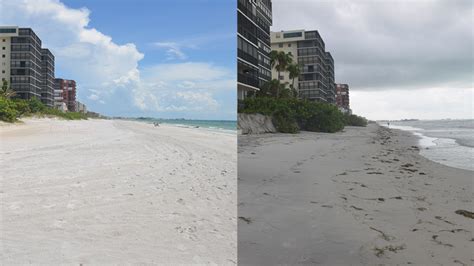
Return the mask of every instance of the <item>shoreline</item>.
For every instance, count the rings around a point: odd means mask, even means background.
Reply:
[[[0,146],[2,174],[0,186],[1,211],[0,261],[8,263],[63,264],[144,264],[171,263],[236,264],[236,248],[237,227],[236,214],[236,174],[236,136],[224,133],[187,129],[165,125],[160,127],[138,122],[110,120],[77,120],[31,119],[22,124],[0,128],[1,138]]]
[[[293,264],[297,263],[337,265],[396,264],[470,264],[474,261],[471,255],[473,219],[454,213],[458,210],[472,211],[472,171],[454,168],[434,162],[418,154],[417,138],[408,132],[388,129],[373,124],[365,128],[347,127],[343,132],[332,134],[304,132],[298,135],[278,134],[254,136],[239,136],[239,262],[243,264]]]
[[[474,171],[473,162],[466,159],[469,155],[473,156],[473,147],[471,146],[462,144],[458,139],[446,137],[435,137],[426,135],[422,132],[418,132],[425,129],[409,126],[391,125],[390,127],[377,123],[379,126],[393,130],[398,130],[409,133],[419,139],[416,145],[420,146],[420,155],[429,160],[446,166],[469,171]],[[451,149],[453,153],[440,155],[439,152],[446,149]],[[452,157],[456,152],[458,157]],[[455,152],[452,150],[455,149]]]

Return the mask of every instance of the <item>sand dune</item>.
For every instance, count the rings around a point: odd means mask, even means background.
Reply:
[[[29,120],[23,125],[1,126],[1,172],[0,195],[1,202],[0,231],[0,261],[6,264],[18,263],[51,264],[112,264],[203,263],[236,264],[236,135],[162,125],[158,127],[138,122],[101,120],[75,121]]]
[[[371,125],[367,128],[346,128],[343,133],[327,134],[304,132],[298,135],[279,134],[254,136],[239,136],[239,229],[238,233],[239,249],[239,265],[313,264],[334,265],[407,265],[471,265],[474,261],[472,257],[474,220],[456,210],[472,211],[472,172],[448,167],[427,160],[419,155],[415,137],[404,132]]]

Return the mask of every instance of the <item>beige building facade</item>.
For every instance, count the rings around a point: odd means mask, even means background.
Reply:
[[[0,26],[0,55],[1,53],[0,60],[0,77],[1,81],[6,80],[10,83],[11,69],[11,37],[18,37],[18,27],[14,26]]]

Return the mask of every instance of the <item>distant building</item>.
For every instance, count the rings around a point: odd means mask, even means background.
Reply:
[[[55,79],[55,84],[54,88],[55,92],[55,98],[58,100],[55,100],[55,104],[59,109],[63,104],[63,102],[66,106],[68,111],[75,112],[76,110],[76,82],[73,80],[69,80],[58,78]],[[62,100],[61,98],[62,95]]]
[[[78,101],[76,101],[76,105],[75,110],[77,112],[83,113],[87,113],[87,110],[86,105]]]
[[[334,61],[330,53],[325,51],[325,43],[317,31],[293,30],[289,31],[271,32],[271,49],[277,51],[282,51],[286,53],[291,53],[293,57],[293,62],[298,64],[301,72],[298,78],[295,78],[295,87],[298,91],[299,98],[330,103],[335,103],[334,65]],[[272,71],[272,77],[279,80],[283,83],[287,82],[291,84],[292,82],[289,77],[289,73],[281,73],[277,78],[277,72],[274,68]]]
[[[1,72],[0,75],[1,79],[9,81],[10,86],[16,93],[16,97],[24,99],[38,98],[47,106],[52,107],[54,102],[52,81],[54,78],[54,55],[47,49],[41,49],[41,41],[32,29],[28,28],[19,28],[16,26],[0,26],[0,45],[1,49],[0,68]]]
[[[238,48],[237,61],[238,75],[237,79],[238,83],[238,99],[243,99],[249,95],[255,94],[267,81],[271,80],[271,70],[269,54],[271,50],[270,45],[270,27],[272,24],[272,4],[271,0],[238,0],[237,13],[237,44]]]
[[[337,106],[341,109],[341,111],[348,113],[351,113],[350,109],[349,94],[349,86],[346,84],[336,84],[336,102]]]

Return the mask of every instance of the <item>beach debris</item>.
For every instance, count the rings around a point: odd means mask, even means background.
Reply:
[[[377,172],[373,171],[375,172],[367,172],[367,174],[374,174],[379,175],[383,175],[383,173],[381,172]]]
[[[469,233],[470,231],[460,228],[456,229],[448,230],[441,230],[438,232],[449,232],[454,233],[461,232],[465,232]]]
[[[455,213],[463,216],[469,218],[474,219],[474,213],[466,210],[456,210]]]
[[[333,206],[331,205],[321,205],[321,207],[329,208],[333,208]]]
[[[402,197],[400,196],[395,196],[397,197],[393,197],[390,199],[395,199],[402,200]]]
[[[433,235],[432,237],[432,241],[433,241],[438,244],[441,245],[451,247],[452,247],[454,246],[448,243],[445,243],[439,240],[438,239],[439,236],[437,235]]]
[[[371,229],[381,234],[383,239],[387,241],[390,241],[394,239],[395,238],[386,234],[382,231],[373,227],[368,227]]]
[[[417,210],[422,211],[428,210],[424,207],[420,207],[418,208],[417,209]]]
[[[363,208],[360,208],[353,205],[350,206],[350,207],[356,210],[363,210]]]
[[[252,223],[252,222],[251,218],[240,216],[238,217],[239,219],[244,221],[248,224]]]
[[[423,172],[419,172],[419,175],[425,175],[427,174]]]
[[[440,220],[452,225],[457,225],[449,221],[444,219],[443,217],[439,216],[435,216],[436,219]]]
[[[395,246],[391,245],[380,248],[376,247],[374,248],[376,257],[380,257],[383,256],[385,253],[385,251],[390,251],[396,253],[399,251],[403,250],[407,247],[404,244],[402,245]]]
[[[468,265],[464,263],[456,259],[457,260],[455,260],[452,262],[460,264],[464,266]]]

